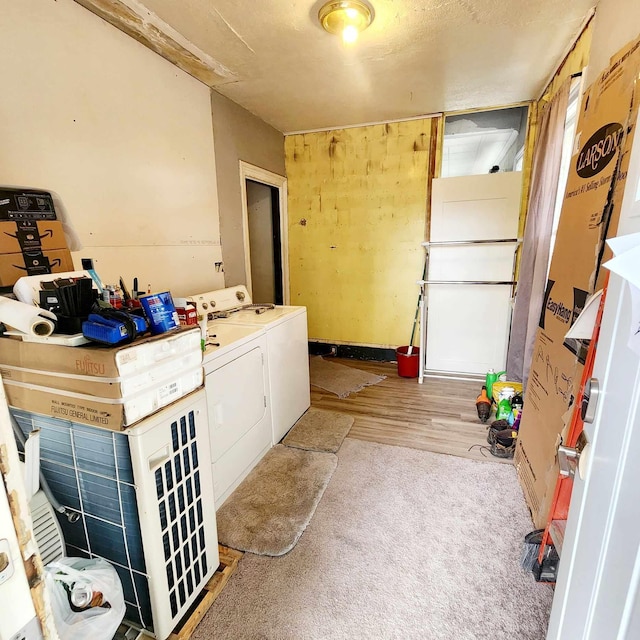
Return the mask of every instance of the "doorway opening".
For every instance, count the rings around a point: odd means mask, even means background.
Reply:
[[[242,162],[240,167],[243,196],[243,218],[246,285],[250,292],[253,302],[259,303],[288,304],[287,226],[286,221],[286,178]]]
[[[253,302],[283,304],[282,264],[278,188],[247,179],[246,184],[251,272],[252,298]]]

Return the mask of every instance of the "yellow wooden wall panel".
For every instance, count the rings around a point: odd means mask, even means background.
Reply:
[[[407,344],[410,334],[418,292],[416,284],[422,273],[424,234],[431,127],[430,119],[418,120],[288,136],[284,139],[288,185],[289,247],[291,302],[308,306],[309,339],[387,346]]]
[[[594,21],[593,17],[584,27],[582,32],[571,49],[544,91],[544,99],[548,100],[551,99],[569,76],[581,72],[588,65],[592,38]]]

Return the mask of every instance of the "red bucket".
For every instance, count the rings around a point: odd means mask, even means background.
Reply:
[[[399,377],[414,378],[418,377],[419,369],[419,354],[420,352],[418,347],[413,347],[410,355],[408,352],[410,346],[400,346],[396,350],[398,373]]]

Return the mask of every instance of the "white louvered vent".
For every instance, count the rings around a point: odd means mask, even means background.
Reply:
[[[206,401],[204,389],[176,403],[127,430],[132,461],[146,566],[149,572],[154,635],[159,638],[167,638],[180,620],[189,610],[215,571],[219,563]]]
[[[33,497],[30,503],[30,507],[34,530],[35,537],[44,566],[64,556],[64,543],[61,531],[54,510],[41,489]]]

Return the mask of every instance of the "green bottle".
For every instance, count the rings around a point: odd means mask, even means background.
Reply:
[[[506,374],[506,371],[502,371],[497,373],[492,369],[489,369],[486,375],[486,381],[485,385],[487,390],[487,395],[490,400],[493,398],[492,391],[492,387],[495,382],[499,379],[501,375]]]

